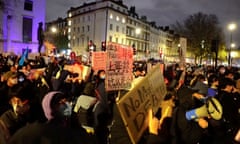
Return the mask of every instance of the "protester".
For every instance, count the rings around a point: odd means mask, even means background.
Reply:
[[[29,111],[30,107],[29,103],[30,99],[27,94],[27,90],[23,87],[15,87],[13,91],[13,88],[9,94],[10,98],[9,103],[11,104],[12,108],[1,115],[0,120],[0,125],[1,131],[4,133],[5,139],[7,142],[11,136],[19,129],[27,124],[28,121],[29,123],[29,116],[30,118]]]
[[[105,86],[105,80],[106,74],[104,70],[99,70],[97,74],[97,79],[95,93],[96,91],[96,96],[98,100],[96,104],[95,103],[94,114],[94,129],[98,144],[107,144],[108,140],[109,131],[108,126],[110,122],[111,119],[110,114],[110,110],[108,101],[108,97]]]
[[[85,130],[78,125],[75,125],[74,118],[71,117],[72,109],[71,104],[66,100],[66,96],[61,92],[57,91],[52,91],[47,94],[44,98],[42,102],[43,109],[46,117],[49,120],[44,124],[37,123],[31,124],[21,129],[10,139],[9,144],[44,144],[48,143],[55,144],[87,144],[85,143],[91,144],[95,143],[95,139],[88,134],[87,134]]]
[[[9,96],[8,94],[11,89],[16,85],[17,85],[18,81],[17,74],[16,72],[9,71],[3,74],[5,75],[2,75],[2,79],[0,80],[2,80],[0,88],[0,115],[1,115],[6,111],[9,109],[10,109],[9,101],[7,100],[9,100]]]
[[[234,141],[234,137],[237,133],[237,132],[240,127],[240,112],[239,114],[240,106],[240,102],[239,95],[234,95],[232,92],[234,88],[235,84],[233,80],[228,78],[223,78],[219,83],[219,93],[217,97],[222,105],[223,107],[223,116],[221,128],[218,132],[219,139],[217,139],[220,144],[233,142]]]

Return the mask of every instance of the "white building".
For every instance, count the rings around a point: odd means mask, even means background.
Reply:
[[[125,5],[124,5],[122,0],[97,0],[84,3],[78,7],[73,7],[68,10],[68,36],[70,41],[69,46],[78,55],[87,55],[89,41],[92,41],[96,46],[97,51],[101,50],[101,46],[102,42],[113,42],[134,47],[135,47],[136,51],[135,60],[145,60],[149,58],[154,58],[161,59],[160,52],[167,51],[166,49],[172,46],[173,34],[168,31],[164,31],[156,26],[154,22],[148,22],[146,16],[139,17],[135,11],[135,7],[131,7],[130,9]]]
[[[68,11],[69,41],[70,39],[69,47],[71,47],[73,51],[75,51],[77,55],[86,54],[88,48],[88,44],[90,40],[96,45],[96,49],[100,51],[102,42],[114,42],[124,44],[126,44],[126,33],[125,35],[126,27],[126,23],[128,11],[127,12],[127,7],[120,2],[114,1],[100,1],[88,3],[84,3],[81,7],[72,8]]]
[[[23,50],[27,48],[28,47],[32,53],[38,52],[37,51],[38,46],[37,35],[38,23],[43,22],[41,23],[45,24],[45,9],[46,5],[45,0],[3,0],[4,7],[0,12],[0,46],[0,52],[13,52],[16,54],[22,54]]]

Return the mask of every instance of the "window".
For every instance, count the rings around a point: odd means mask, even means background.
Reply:
[[[116,32],[119,32],[119,26],[116,26]]]
[[[123,26],[122,31],[122,33],[125,34],[125,28]]]
[[[88,24],[87,29],[88,33],[90,30],[90,26]]]
[[[32,25],[33,23],[32,18],[23,17],[23,21],[22,34],[23,42],[28,43],[26,42],[31,42],[32,40]]]
[[[31,11],[33,11],[33,1],[29,0],[25,0],[24,5],[24,10]]]
[[[82,32],[84,32],[84,25],[82,28]]]
[[[112,36],[109,36],[109,41],[112,42]]]
[[[77,38],[77,44],[79,47],[80,42],[79,38]]]
[[[113,24],[110,24],[110,28],[108,29],[112,30],[113,28]]]
[[[116,36],[116,43],[118,43],[118,38]]]
[[[83,15],[82,20],[82,22],[85,22],[85,17]]]
[[[87,37],[86,41],[89,42],[90,40],[88,36]]]
[[[88,21],[90,21],[91,20],[89,15],[88,17]]]
[[[110,19],[113,19],[113,14],[110,14]]]
[[[82,38],[81,42],[82,40],[82,46],[84,46],[84,38]]]
[[[68,26],[71,26],[72,22],[70,19],[68,22]]]

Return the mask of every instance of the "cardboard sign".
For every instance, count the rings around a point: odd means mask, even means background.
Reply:
[[[133,78],[132,74],[133,60],[133,51],[131,47],[121,45],[113,43],[108,43],[107,48],[107,60],[106,79],[106,89],[109,91],[115,90],[128,89],[131,87],[131,83]]]
[[[106,52],[92,52],[92,67],[94,71],[102,70],[106,70],[107,60],[107,56]]]
[[[145,120],[147,118],[148,112],[149,109],[152,108],[154,113],[156,112],[159,107],[160,103],[166,94],[167,91],[163,76],[160,69],[160,65],[158,64],[155,68],[151,70],[147,76],[142,79],[140,83],[120,99],[117,103],[118,108],[127,130],[131,140],[133,144],[137,143],[148,126],[148,122],[147,124]]]

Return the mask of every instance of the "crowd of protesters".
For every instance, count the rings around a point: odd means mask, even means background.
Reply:
[[[1,75],[0,90],[0,144],[44,144],[84,144],[88,143],[105,144],[130,144],[131,142],[114,101],[117,97],[117,92],[107,92],[105,89],[105,80],[106,74],[104,70],[94,71],[92,69],[85,79],[79,79],[79,74],[68,70],[64,66],[76,63],[81,66],[81,62],[69,60],[63,57],[58,58],[53,56],[49,57],[47,64],[42,56],[36,56],[36,60],[30,60],[26,59],[23,65],[19,65],[19,61],[20,57],[14,56],[6,56],[0,55],[0,71]],[[217,68],[192,66],[182,67],[176,64],[165,68],[164,73],[164,77],[168,92],[161,103],[158,113],[152,116],[150,111],[149,129],[142,137],[139,143],[156,144],[229,144],[235,144],[239,143],[240,117],[240,74],[237,69],[221,66]],[[145,67],[136,67],[133,72],[133,88],[147,74]],[[206,106],[206,113],[193,115],[192,110],[203,107]],[[84,126],[93,127],[92,132]],[[122,96],[131,89],[131,88],[123,92]],[[209,107],[213,107],[210,112]]]
[[[182,68],[177,64],[167,68],[164,75],[167,83],[168,93],[162,103],[160,116],[158,115],[151,118],[149,126],[150,135],[148,138],[148,144],[166,144],[170,143],[175,144],[235,144],[240,143],[239,135],[240,133],[240,89],[239,85],[240,79],[240,74],[237,68],[233,68],[221,66],[215,69],[212,67],[198,67],[198,66]],[[184,79],[180,77],[184,75]],[[169,107],[168,111],[166,107]]]

